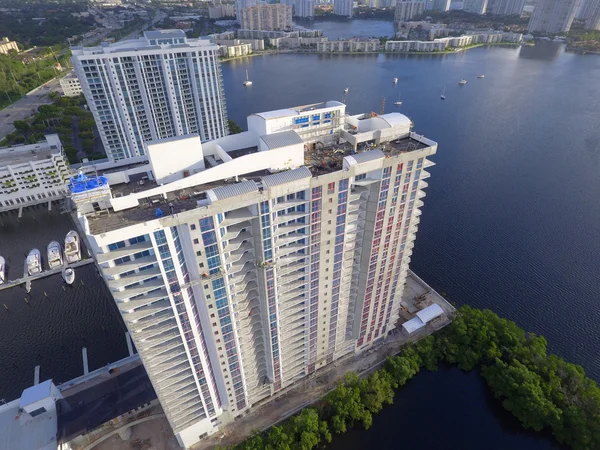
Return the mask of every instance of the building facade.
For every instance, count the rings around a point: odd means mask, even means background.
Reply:
[[[445,11],[449,11],[451,3],[451,0],[433,0],[431,3],[431,8],[432,10]]]
[[[19,52],[18,46],[16,42],[15,41],[11,41],[7,38],[5,37],[0,40],[0,54],[7,54],[11,51],[14,51]]]
[[[520,15],[523,11],[525,4],[525,0],[489,0],[486,13],[496,15]]]
[[[66,76],[60,79],[59,82],[64,95],[68,97],[74,97],[78,96],[83,93],[79,80],[73,71]]]
[[[244,43],[239,43],[232,45],[224,45],[220,46],[221,56],[228,58],[232,58],[244,56],[248,55],[252,53],[252,45]]]
[[[588,5],[591,4],[589,7],[589,11],[587,16],[585,20],[585,28],[589,30],[600,30],[600,0],[588,0]]]
[[[223,4],[221,5],[217,5],[209,6],[208,10],[210,19],[217,19],[235,17],[236,15],[236,10],[234,5],[230,4]]]
[[[243,9],[257,5],[257,0],[236,0],[235,6],[236,10],[236,17],[237,21],[241,23],[242,18],[241,17],[241,12]]]
[[[94,116],[106,152],[110,160],[127,159],[146,155],[144,145],[147,141],[196,133],[204,140],[216,139],[228,134],[227,115],[223,90],[218,46],[205,39],[187,39],[184,32],[179,29],[144,32],[144,38],[90,48],[72,48],[72,59],[74,68],[89,106]]]
[[[294,17],[307,18],[311,19],[314,18],[315,0],[295,0],[294,5]]]
[[[394,22],[409,21],[423,14],[425,10],[425,0],[398,0],[396,4]]]
[[[248,117],[249,131],[202,144],[198,136],[177,137],[147,144],[151,164],[105,173],[100,187],[72,192],[79,220],[134,342],[169,421],[182,446],[189,446],[233,420],[257,403],[345,355],[362,352],[384,338],[397,324],[402,294],[425,195],[428,157],[435,153],[438,144],[411,131],[412,121],[399,113],[380,115],[347,115],[344,103],[331,102],[254,114]]]
[[[241,12],[241,28],[245,30],[261,30],[284,31],[288,31],[292,29],[292,6],[283,4],[261,4],[255,6],[244,8]]]
[[[487,8],[488,4],[488,0],[464,0],[463,5],[463,11],[481,15],[486,13]]]
[[[57,135],[47,135],[45,141],[39,143],[6,148],[0,148],[0,212],[47,202],[64,198],[68,191],[67,187],[71,175],[61,142]]]
[[[579,0],[539,0],[535,6],[528,25],[528,31],[531,33],[536,32],[544,34],[550,34],[565,33],[569,31],[579,4]]]
[[[354,4],[353,0],[333,0],[333,11],[335,15],[342,16],[350,18],[353,16],[353,4]]]

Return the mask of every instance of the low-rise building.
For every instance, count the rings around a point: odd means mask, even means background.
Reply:
[[[265,48],[265,44],[264,39],[214,39],[214,43],[221,46],[228,46],[226,47],[233,46],[243,44],[250,44],[252,52],[266,49]]]
[[[64,77],[59,80],[60,85],[63,92],[64,96],[70,97],[74,97],[78,96],[83,93],[79,80],[73,71],[72,71]]]
[[[232,58],[244,56],[248,55],[252,53],[252,46],[249,44],[244,44],[240,43],[235,45],[227,46],[220,46],[220,50],[221,56],[228,58]]]
[[[60,139],[55,135],[47,135],[45,141],[34,144],[0,148],[0,211],[5,211],[61,199],[68,191],[67,186],[71,175]]]
[[[316,43],[317,51],[322,53],[339,52],[375,52],[380,50],[381,46],[379,39],[351,39],[349,40],[338,40],[330,41],[326,40]]]
[[[491,31],[493,32],[469,32],[465,35],[456,37],[447,37],[435,39],[431,41],[417,41],[413,40],[395,41],[387,41],[385,47],[385,51],[392,52],[429,52],[444,51],[451,48],[462,48],[473,44],[484,43],[498,43],[502,42],[515,43],[520,43],[523,39],[523,35],[519,33],[508,33]]]
[[[208,10],[210,19],[219,19],[224,18],[235,17],[236,15],[235,9],[235,5],[231,4],[222,4],[220,5],[209,6]]]
[[[7,37],[3,37],[0,41],[0,54],[7,54],[12,50],[18,52],[19,52],[18,44],[14,41],[10,41]]]

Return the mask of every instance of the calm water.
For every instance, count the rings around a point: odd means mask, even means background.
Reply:
[[[9,401],[19,397],[23,389],[33,384],[35,366],[40,365],[40,380],[52,379],[58,384],[83,374],[82,347],[87,346],[89,369],[94,370],[128,356],[124,325],[109,292],[92,263],[76,269],[76,280],[73,286],[65,286],[60,274],[34,281],[29,296],[22,286],[0,290],[0,398]],[[22,278],[25,254],[34,246],[41,250],[45,265],[46,245],[52,240],[62,241],[73,225],[67,215],[61,215],[56,206],[49,215],[47,209],[42,206],[26,210],[19,222],[14,214],[0,214],[0,252],[6,259],[8,267],[8,279]]]
[[[488,308],[530,330],[548,337],[550,350],[584,366],[590,376],[600,381],[600,359],[596,358],[600,342],[600,308],[597,303],[600,296],[600,126],[600,57],[564,54],[561,47],[550,44],[533,48],[480,48],[454,55],[437,56],[345,55],[280,55],[239,60],[222,65],[230,117],[245,126],[245,117],[250,113],[341,98],[344,87],[349,86],[347,106],[350,114],[380,110],[382,97],[386,97],[386,112],[397,110],[393,104],[399,97],[404,103],[399,110],[413,119],[416,131],[439,142],[438,154],[434,157],[420,229],[411,267],[435,288],[456,303]],[[463,448],[465,434],[472,432],[470,405],[457,400],[444,418],[454,421],[452,427],[440,424],[453,446],[436,446],[429,441],[437,426],[421,423],[417,448]],[[442,398],[423,391],[427,414],[434,413]],[[388,413],[396,423],[406,420],[406,411],[395,407]],[[241,86],[248,68],[254,86]],[[405,395],[413,395],[413,384],[397,396],[400,403]],[[524,437],[517,448],[537,448]],[[369,437],[369,444],[379,437],[376,431],[361,434]],[[463,88],[457,84],[462,77],[469,81]],[[445,85],[447,101],[439,100]],[[398,85],[391,84],[394,77],[399,77]]]
[[[476,372],[466,373],[454,368],[431,372],[423,371],[406,386],[397,392],[393,405],[385,408],[375,419],[371,428],[366,432],[361,429],[351,430],[343,435],[335,437],[328,449],[336,450],[361,449],[396,449],[493,450],[523,449],[532,450],[557,450],[561,447],[551,441],[550,436],[524,431],[519,423],[511,414],[504,410],[489,392],[484,379]]]
[[[354,19],[353,20],[325,21],[306,21],[298,22],[297,25],[311,29],[318,29],[323,31],[323,35],[332,40],[353,37],[387,37],[394,36],[395,32],[392,21],[376,20]]]

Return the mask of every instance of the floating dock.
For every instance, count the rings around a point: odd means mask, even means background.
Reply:
[[[17,279],[8,281],[0,285],[0,291],[9,288],[17,286],[25,283],[25,288],[28,293],[31,291],[31,283],[36,280],[50,276],[56,274],[60,274],[65,267],[70,267],[74,269],[94,262],[93,258],[89,258],[70,264],[54,269],[46,270],[32,276],[24,274],[22,278]]]

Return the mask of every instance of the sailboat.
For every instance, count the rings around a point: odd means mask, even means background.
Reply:
[[[250,79],[249,81],[248,70],[246,70],[246,81],[243,82],[244,87],[245,86],[249,86],[252,85],[252,81]]]
[[[402,104],[402,101],[400,99],[400,95],[399,93],[398,101],[394,102],[394,105],[399,106],[403,105]]]
[[[446,85],[444,85],[443,91],[441,95],[441,99],[444,100],[446,99],[445,95]]]

